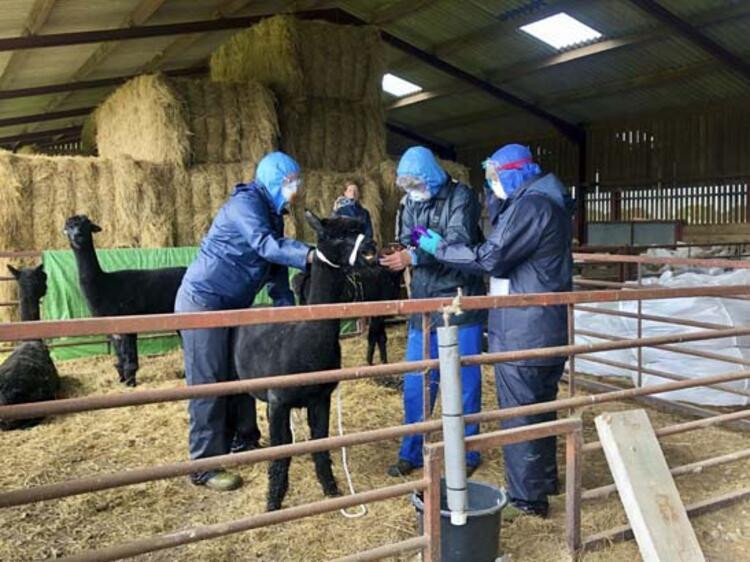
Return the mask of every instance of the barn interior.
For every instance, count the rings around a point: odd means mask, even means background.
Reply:
[[[558,175],[575,199],[575,245],[579,254],[645,256],[653,262],[578,260],[577,289],[750,285],[740,262],[750,253],[750,50],[750,2],[742,0],[203,0],[127,0],[116,2],[73,0],[6,0],[0,24],[0,323],[19,320],[18,293],[5,265],[53,264],[69,244],[60,231],[67,216],[86,213],[104,227],[96,242],[101,249],[195,248],[236,183],[251,180],[260,157],[277,148],[294,156],[304,168],[306,190],[285,222],[287,234],[311,242],[315,236],[302,217],[304,207],[326,216],[346,180],[357,179],[380,246],[392,242],[401,191],[395,185],[395,163],[407,147],[424,144],[434,152],[450,175],[484,193],[483,161],[504,143],[527,144],[544,171]],[[224,502],[173,479],[0,510],[0,559],[60,558],[142,536],[262,513],[265,467],[260,463],[242,468],[249,490]],[[0,491],[36,486],[70,478],[183,460],[187,417],[183,401],[157,405],[55,417],[32,429],[1,435]],[[368,518],[348,519],[333,513],[145,555],[142,560],[319,560],[345,556],[415,534],[412,504],[402,498],[372,504]],[[686,504],[698,504],[707,495],[727,495],[750,481],[750,453],[743,447],[747,421],[664,438],[662,446],[670,465],[691,465],[711,454],[733,458],[684,473],[676,482]],[[635,338],[661,334],[653,318],[671,316],[692,330],[738,328],[750,323],[746,300],[707,298],[663,307],[619,303],[625,320],[597,324],[591,307],[576,309],[576,343],[601,342],[592,329]],[[563,498],[546,521],[520,521],[502,530],[501,547],[516,560],[566,560]],[[750,544],[746,501],[693,519],[700,542],[710,560],[744,560]],[[58,364],[65,398],[117,393],[103,342],[75,354],[62,339]],[[360,380],[342,385],[346,430],[354,432],[401,423],[399,392]],[[745,379],[720,392],[672,397],[674,408],[648,411],[656,427],[743,410],[750,394]],[[638,353],[637,385],[665,382],[668,372],[727,372],[708,340],[687,363]],[[390,483],[384,473],[397,445],[394,441],[352,449],[350,462],[357,488],[370,489]],[[581,359],[573,369],[592,376],[582,394],[621,388],[622,377],[636,377],[618,355]],[[154,390],[179,385],[182,359],[175,340],[143,368],[142,386]],[[592,536],[628,521],[616,495],[602,493],[584,507],[583,529]],[[606,536],[579,558],[586,561],[639,559],[638,546]],[[307,458],[293,462],[291,505],[320,499]],[[584,487],[591,490],[612,482],[604,457],[597,453],[585,462]],[[720,350],[730,355],[737,371],[750,365],[750,346],[739,336]],[[503,484],[500,450],[489,453],[476,478]],[[344,367],[364,365],[364,342],[349,336],[343,341]],[[716,263],[726,278],[704,265],[670,265],[657,260],[675,258],[730,258],[734,265]],[[633,406],[620,401],[584,411],[585,440],[595,440],[594,414]],[[404,354],[404,323],[389,327],[395,361]],[[491,369],[484,366],[484,407],[495,407]],[[66,318],[85,316],[50,300],[44,313]]]

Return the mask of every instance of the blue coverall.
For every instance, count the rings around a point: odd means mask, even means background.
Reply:
[[[501,202],[492,193],[488,194],[492,231],[485,243],[478,245],[456,245],[447,240],[437,246],[435,257],[442,262],[463,271],[488,273],[495,277],[509,279],[509,294],[571,291],[572,287],[571,222],[572,203],[563,184],[552,174],[542,176],[536,164],[526,169],[536,172],[526,175],[503,172],[500,179],[511,196]],[[548,508],[547,496],[557,492],[556,438],[552,437],[533,441],[504,446],[503,451],[509,495],[513,505],[545,516]],[[491,310],[489,314],[490,351],[494,352],[567,345],[567,309],[564,305],[543,307],[501,308]],[[495,364],[496,387],[500,408],[507,408],[555,400],[566,357],[553,357]],[[506,428],[554,420],[555,412],[504,420],[501,425]]]
[[[334,206],[333,216],[348,217],[355,218],[363,222],[365,226],[364,233],[366,237],[373,238],[373,229],[370,214],[368,210],[361,206],[359,202],[343,196],[338,198]]]
[[[239,184],[218,213],[201,243],[198,255],[186,272],[176,298],[175,312],[190,312],[244,308],[250,307],[257,292],[267,283],[274,306],[294,305],[294,297],[289,287],[287,266],[305,270],[309,247],[299,241],[283,238],[283,212],[286,202],[281,194],[281,185],[284,178],[300,171],[294,160],[282,153],[271,153],[262,159],[258,166],[255,181],[249,184]],[[255,400],[246,393],[222,397],[191,399],[188,409],[190,421],[189,448],[191,459],[220,455],[257,443],[259,436],[255,422]],[[231,362],[231,328],[182,330],[187,385],[204,384],[236,379]],[[212,477],[216,471],[192,474],[193,482],[202,483]]]
[[[402,244],[411,245],[411,230],[418,225],[428,226],[454,243],[477,244],[482,239],[479,226],[480,206],[475,193],[467,186],[450,178],[442,169],[430,151],[422,147],[413,147],[404,153],[397,169],[397,174],[423,178],[432,195],[427,201],[416,202],[406,197],[400,218],[399,238]],[[431,255],[418,249],[412,252],[411,299],[455,296],[459,286],[465,296],[486,294],[481,275],[462,272],[440,263]],[[481,353],[484,316],[483,311],[472,311],[453,318],[453,323],[459,324],[459,349],[462,355]],[[404,375],[404,421],[408,424],[422,421],[423,407],[423,392],[421,372]],[[478,365],[461,368],[464,413],[478,412],[481,408],[481,372]],[[410,317],[406,355],[406,361],[423,359],[421,315]],[[423,439],[422,434],[403,437],[398,459],[406,460],[415,468],[423,465],[422,453]],[[436,327],[444,324],[438,313],[431,317],[430,358],[438,358]],[[430,372],[431,408],[434,404],[439,380],[437,369]],[[480,462],[479,452],[468,452],[466,465],[475,466]],[[477,434],[479,430],[478,424],[466,425],[466,436]]]

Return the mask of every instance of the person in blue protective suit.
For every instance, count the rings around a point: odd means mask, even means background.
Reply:
[[[419,238],[419,248],[457,271],[491,274],[490,291],[494,295],[570,291],[572,287],[572,203],[563,184],[552,174],[543,175],[527,147],[511,144],[496,151],[485,163],[488,186],[488,203],[492,232],[483,244],[457,244],[431,229]],[[558,492],[555,436],[534,441],[504,446],[503,451],[511,506],[503,512],[504,520],[525,514],[547,516],[549,495]],[[489,316],[490,351],[495,352],[566,345],[568,341],[566,306],[502,308],[491,310]],[[555,400],[565,360],[564,356],[495,364],[495,374],[499,405],[506,408]],[[502,427],[507,428],[553,420],[555,412],[509,419],[502,422]]]
[[[354,180],[347,180],[345,184],[345,189],[344,194],[336,199],[333,206],[333,216],[345,216],[355,218],[363,222],[365,228],[364,233],[368,238],[373,238],[373,230],[372,223],[369,211],[360,204],[360,191],[359,184]]]
[[[238,184],[228,200],[219,211],[201,244],[198,255],[186,272],[176,298],[175,312],[190,312],[233,309],[250,307],[257,292],[266,284],[274,306],[294,305],[294,298],[288,283],[288,266],[304,270],[311,259],[311,249],[304,243],[283,237],[283,215],[301,185],[300,167],[291,157],[280,152],[272,152],[258,163],[255,180],[248,184]],[[257,447],[260,436],[255,423],[255,400],[246,393],[228,396],[193,399],[189,405],[189,450],[191,459],[215,456]],[[231,345],[229,328],[182,330],[187,385],[214,383],[238,378],[231,371]],[[243,484],[239,475],[219,470],[191,474],[191,482],[217,490],[232,490]]]
[[[418,225],[427,225],[452,243],[474,245],[481,241],[480,218],[480,205],[477,197],[470,187],[449,177],[428,149],[418,146],[409,149],[404,153],[397,167],[397,185],[407,194],[400,216],[399,241],[405,246],[411,245],[411,231]],[[427,298],[455,296],[459,287],[464,295],[481,295],[486,293],[481,274],[457,270],[440,262],[423,250],[414,248],[384,256],[381,263],[396,272],[412,266],[410,298]],[[469,311],[451,320],[459,326],[459,348],[462,355],[471,355],[481,353],[484,314],[480,311]],[[391,476],[404,476],[423,464],[422,453],[423,435],[411,435],[402,440],[398,461],[387,470]],[[405,424],[421,421],[423,412],[422,378],[420,373],[410,373],[404,376],[404,398]],[[462,367],[463,408],[465,413],[479,412],[481,405],[481,375],[479,366]],[[406,360],[419,360],[423,358],[421,315],[413,315],[409,321]],[[439,313],[431,316],[430,347],[430,358],[437,358],[437,343],[436,328],[444,323]],[[434,405],[438,384],[438,370],[430,372],[430,408]],[[468,452],[466,461],[469,474],[473,473],[480,461],[479,452]],[[466,435],[478,434],[478,424],[466,425]]]

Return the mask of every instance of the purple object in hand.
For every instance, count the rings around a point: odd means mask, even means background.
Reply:
[[[419,247],[419,241],[422,236],[427,235],[427,231],[428,229],[424,226],[418,225],[412,229],[411,236],[411,240],[413,245]]]

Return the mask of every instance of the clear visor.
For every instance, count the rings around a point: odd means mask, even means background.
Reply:
[[[425,194],[429,193],[428,187],[421,178],[413,176],[398,176],[396,180],[396,185],[401,189],[407,193],[421,193]]]
[[[295,195],[302,186],[302,180],[299,174],[292,174],[292,175],[285,177],[282,183],[281,189],[281,193],[284,199],[288,201]]]
[[[499,182],[499,177],[498,168],[495,162],[486,159],[483,163],[483,167],[485,170],[485,179],[486,187],[490,188],[493,182]]]

